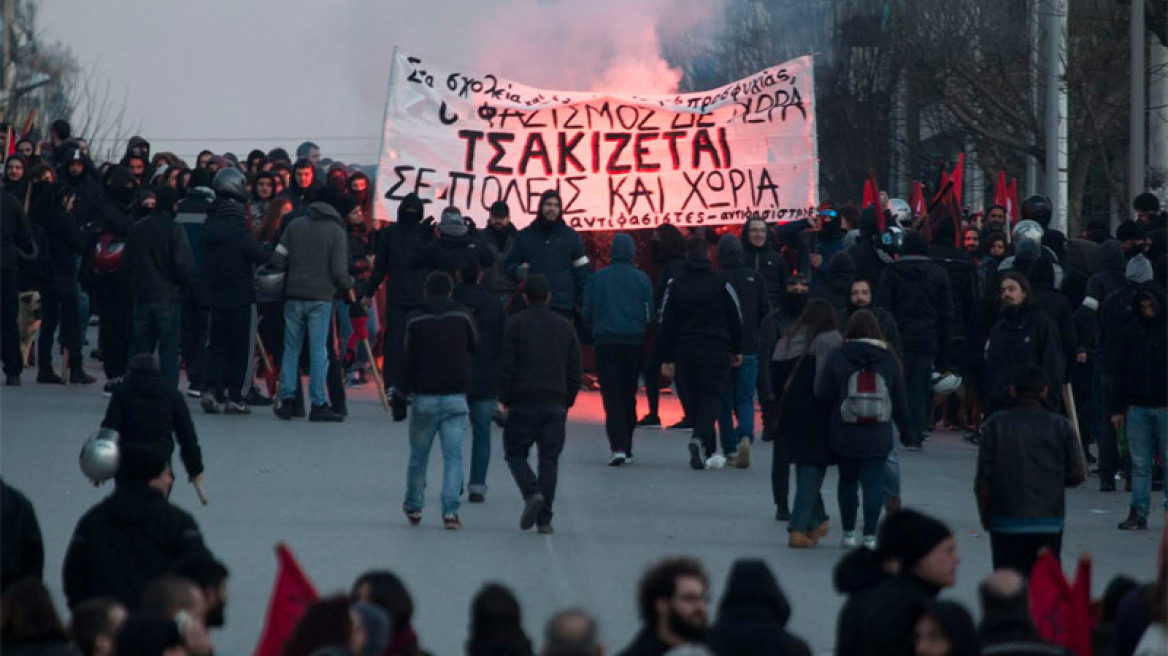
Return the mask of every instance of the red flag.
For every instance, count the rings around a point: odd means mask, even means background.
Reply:
[[[36,108],[30,109],[20,135],[22,138],[27,137],[33,126],[36,116]]]
[[[1018,191],[1017,179],[1015,178],[1010,181],[1007,197],[1008,202],[1007,209],[1007,215],[1011,228],[1017,223],[1019,218]]]
[[[866,209],[870,206],[874,207],[877,215],[878,225],[879,231],[883,232],[885,227],[884,222],[884,214],[883,209],[880,205],[880,195],[879,188],[876,182],[874,171],[869,169],[867,178],[864,184],[863,192],[862,209]]]
[[[926,206],[923,194],[923,186],[921,182],[917,181],[912,181],[910,188],[910,195],[908,201],[909,206],[914,218],[922,216],[926,210]]]
[[[1007,216],[1007,221],[1009,221],[1009,212],[1008,187],[1004,170],[1000,170],[997,176],[993,197],[992,204],[1005,208]]]
[[[284,643],[291,635],[297,623],[309,605],[319,599],[317,591],[304,573],[292,552],[281,542],[275,547],[278,561],[276,577],[262,634],[253,656],[278,656],[282,650]]]
[[[1036,561],[1030,577],[1030,599],[1031,615],[1040,635],[1044,640],[1067,648],[1077,656],[1092,656],[1091,634],[1094,622],[1090,606],[1090,559],[1085,556],[1080,558],[1075,583],[1073,587],[1066,579],[1057,556],[1049,550],[1044,550]]]
[[[957,163],[950,177],[953,184],[953,190],[954,196],[959,207],[961,206],[963,195],[963,180],[965,160],[964,153],[959,154]]]

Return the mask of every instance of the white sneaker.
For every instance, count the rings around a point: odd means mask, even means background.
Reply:
[[[607,465],[615,467],[623,465],[628,460],[627,455],[623,452],[613,452],[609,461]]]
[[[842,543],[842,548],[851,549],[858,547],[860,543],[860,540],[855,531],[845,531],[843,534]]]
[[[876,536],[872,535],[865,535],[862,539],[861,546],[866,549],[874,551],[876,548]]]
[[[634,464],[634,460],[633,456],[629,455],[630,456],[626,456],[623,464],[626,465],[630,465]]]
[[[722,469],[726,464],[726,458],[718,453],[709,457],[706,461],[706,468],[713,470]]]

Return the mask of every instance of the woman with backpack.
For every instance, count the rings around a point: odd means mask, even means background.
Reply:
[[[863,491],[862,545],[875,549],[877,525],[883,502],[883,486],[886,460],[893,447],[893,420],[903,436],[907,435],[909,422],[906,388],[899,360],[889,349],[880,330],[878,318],[870,311],[861,309],[853,314],[846,327],[843,344],[830,355],[815,385],[815,396],[829,406],[831,415],[829,436],[830,450],[839,467],[838,498],[844,533],[842,546],[850,548],[862,544],[855,531],[859,490]]]
[[[826,436],[829,416],[829,406],[815,398],[816,379],[821,376],[829,355],[842,341],[836,322],[836,312],[829,303],[821,299],[810,299],[795,322],[776,344],[770,365],[776,397],[776,412],[768,413],[778,425],[766,427],[768,433],[776,436],[771,475],[773,496],[780,515],[786,510],[787,489],[787,468],[794,463],[796,476],[796,493],[788,524],[789,548],[811,548],[827,533],[828,525],[820,491],[831,456]]]

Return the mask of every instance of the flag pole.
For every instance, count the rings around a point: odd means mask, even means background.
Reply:
[[[396,60],[398,52],[398,47],[394,46],[391,57],[391,66],[388,79],[385,105],[383,110],[377,162],[377,169],[375,179],[375,187],[381,194],[382,163],[385,155],[386,141],[386,128],[391,104],[394,99],[394,89],[396,81]],[[383,208],[384,220],[389,221],[388,208],[384,207],[385,198],[375,199],[374,220],[378,220],[378,207]]]

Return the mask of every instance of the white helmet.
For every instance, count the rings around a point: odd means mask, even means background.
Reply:
[[[932,376],[932,385],[933,393],[937,395],[945,395],[954,393],[959,389],[962,383],[962,378],[951,371],[947,371],[942,373],[934,372]]]
[[[888,210],[896,222],[902,226],[906,227],[911,226],[913,219],[912,211],[910,206],[907,201],[897,198],[889,199],[888,206]]]
[[[286,275],[284,271],[277,270],[268,265],[263,265],[257,268],[255,275],[255,285],[258,301],[279,301],[283,299]]]
[[[1012,235],[1013,241],[1016,243],[1029,239],[1037,242],[1041,242],[1044,232],[1043,228],[1036,221],[1030,220],[1025,220],[1019,222],[1014,228]]]
[[[103,428],[92,433],[86,441],[80,454],[80,467],[85,476],[90,480],[96,483],[101,483],[114,477],[117,473],[120,457],[118,444],[119,440],[118,432]]]

